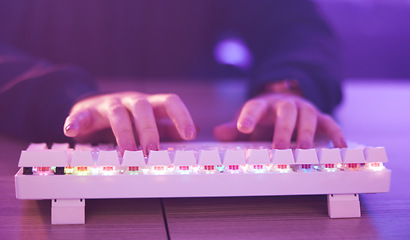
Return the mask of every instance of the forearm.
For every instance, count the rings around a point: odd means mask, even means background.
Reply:
[[[96,88],[93,80],[88,74],[77,68],[66,66],[57,66],[41,60],[26,56],[10,48],[3,46],[0,49],[0,74],[1,78],[0,83],[0,133],[11,136],[30,141],[66,141],[62,129],[64,119],[67,115],[71,107],[79,98],[96,91]]]
[[[266,84],[287,79],[295,80],[300,88],[304,96],[318,107],[322,112],[331,113],[341,100],[341,68],[339,48],[337,40],[329,27],[322,18],[313,4],[307,1],[302,1],[294,4],[286,4],[280,5],[282,9],[283,14],[277,17],[272,16],[271,21],[272,29],[276,34],[269,34],[270,45],[265,45],[265,49],[261,49],[258,45],[254,45],[256,62],[252,72],[251,93],[251,97],[259,94],[262,89]],[[284,24],[274,29],[279,17]]]

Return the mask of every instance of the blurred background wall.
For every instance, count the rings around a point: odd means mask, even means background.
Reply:
[[[347,78],[405,78],[410,79],[410,0],[314,0],[318,5],[339,37],[343,47],[342,55]]]
[[[342,45],[342,54],[346,78],[389,78],[410,79],[410,0],[314,0],[338,36]],[[53,20],[47,18],[45,12],[49,15],[51,9],[53,14],[60,15],[70,11],[76,13],[74,17],[78,24],[83,24],[79,18],[87,13],[76,5],[52,4],[44,0],[20,0],[6,1],[0,0],[0,21],[11,24],[0,24],[0,36],[5,36],[6,40],[15,42],[12,38],[18,34],[16,28],[21,29],[20,19],[24,18],[23,14],[38,14],[34,19],[40,20],[38,29],[25,29],[33,32],[50,31],[50,29],[42,28],[42,23]],[[22,34],[19,41],[28,42],[32,41],[34,45],[26,47],[35,55],[39,52],[47,51],[47,44],[51,46],[54,40],[48,40],[42,50],[34,43],[44,41],[43,39],[26,39]],[[90,45],[90,53],[95,55],[94,57],[77,59],[79,64],[92,66],[89,61],[103,61],[99,53],[92,53],[93,45],[101,43],[96,39],[90,39],[94,43]],[[68,44],[73,41],[61,38],[65,34],[58,33],[54,36],[56,41],[66,42]],[[60,52],[53,50],[54,57],[53,61],[58,61]],[[94,1],[78,1],[82,4],[88,4]],[[75,41],[82,41],[78,36],[72,36]],[[25,12],[18,10],[25,6]],[[68,28],[72,23],[66,22]],[[26,36],[37,36],[32,33]],[[69,55],[64,58],[70,60]],[[112,9],[118,12],[120,9]],[[35,26],[38,23],[31,23]],[[102,16],[101,21],[105,21]],[[72,43],[68,47],[76,44]],[[89,70],[93,71],[91,66]],[[52,26],[52,22],[48,26]]]

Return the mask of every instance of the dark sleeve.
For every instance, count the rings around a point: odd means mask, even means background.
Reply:
[[[27,56],[16,50],[0,42],[0,133],[6,135],[33,142],[56,142],[69,140],[63,135],[63,125],[66,117],[74,103],[79,99],[88,95],[95,94],[97,90],[95,83],[92,77],[80,69],[70,66],[57,66],[44,61]]]
[[[297,80],[306,98],[313,102],[320,110],[327,113],[331,113],[341,100],[341,68],[338,43],[333,33],[318,11],[313,3],[309,1],[289,0],[285,1],[271,1],[276,3],[268,6],[258,6],[264,8],[261,15],[264,19],[259,22],[259,26],[265,27],[256,27],[256,32],[263,40],[250,41],[253,45],[251,47],[255,55],[255,66],[252,72],[251,91],[252,96],[256,95],[266,83],[287,79],[292,79]]]

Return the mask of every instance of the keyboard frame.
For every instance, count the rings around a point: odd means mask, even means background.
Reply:
[[[75,175],[71,174],[65,175],[24,175],[22,166],[15,175],[16,199],[28,199],[33,200],[50,199],[52,203],[52,224],[85,224],[85,199],[151,198],[211,197],[270,196],[293,195],[328,195],[328,212],[330,218],[343,218],[360,217],[360,204],[358,194],[367,193],[381,193],[390,191],[391,171],[384,167],[376,171],[367,169],[362,167],[358,170],[348,170],[331,172],[314,170],[309,172],[299,171],[284,172],[272,171],[261,173],[255,173],[251,172],[241,173],[216,172],[211,174],[201,172],[190,174],[173,173],[164,175],[144,174],[117,173],[113,175]],[[227,149],[242,143],[220,144]],[[192,143],[197,145],[196,151],[207,144]],[[170,147],[173,143],[166,143],[166,148]],[[186,146],[178,143],[174,146]]]

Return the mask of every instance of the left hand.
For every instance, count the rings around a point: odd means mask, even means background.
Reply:
[[[249,100],[243,106],[237,119],[231,122],[219,125],[214,128],[214,135],[218,140],[227,141],[259,141],[272,140],[272,147],[278,149],[285,149],[290,148],[292,137],[295,133],[296,139],[296,148],[308,149],[314,147],[314,143],[315,137],[324,137],[331,140],[335,148],[342,148],[346,147],[346,142],[343,134],[340,128],[332,117],[319,111],[312,103],[300,96],[286,93],[266,93]]]

